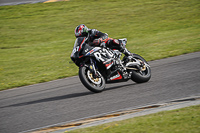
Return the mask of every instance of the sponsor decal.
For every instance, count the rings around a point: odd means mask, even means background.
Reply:
[[[118,71],[118,74],[110,78],[111,80],[115,80],[122,79],[122,77],[119,73]]]
[[[94,48],[87,53],[86,56],[91,54],[100,49],[102,48],[94,47],[96,48]]]
[[[113,64],[113,62],[112,62],[108,64],[105,64],[106,68],[109,69]]]

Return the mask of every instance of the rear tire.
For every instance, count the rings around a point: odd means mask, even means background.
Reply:
[[[143,69],[145,70],[139,71],[140,70],[136,71],[132,71],[132,75],[131,78],[134,82],[138,83],[142,83],[147,82],[150,80],[151,76],[151,70],[149,66],[147,66]],[[142,57],[140,55],[134,54],[133,53],[133,57],[148,64],[146,60]]]
[[[81,67],[79,69],[79,77],[83,85],[89,90],[96,93],[102,92],[105,88],[105,80],[103,76],[97,71],[98,73],[101,77],[99,78],[93,78],[92,74],[89,69],[85,66]]]

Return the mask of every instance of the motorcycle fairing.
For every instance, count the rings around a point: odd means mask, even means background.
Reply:
[[[122,76],[121,75],[117,70],[117,74],[111,77],[110,76],[110,80],[117,80],[122,79]]]
[[[84,57],[91,57],[97,59],[94,62],[91,58],[90,61],[91,66],[90,64],[88,67],[92,73],[94,77],[98,76],[96,73],[95,67],[97,69],[96,62],[97,60],[100,64],[101,64],[105,66],[106,70],[110,69],[114,64],[115,56],[114,51],[113,51],[110,49],[108,49],[100,47],[93,47],[87,44],[86,41],[87,39],[84,37],[80,37],[76,39],[73,50],[71,55],[71,59],[74,61],[77,66],[82,65],[80,64],[84,59]],[[107,80],[113,81],[123,79],[123,76],[117,71],[116,71],[111,74],[107,75]]]
[[[106,61],[102,63],[105,65],[106,69],[112,68],[111,67],[114,63],[113,59],[109,59]]]
[[[96,47],[94,48],[88,52],[85,56],[88,56],[101,49],[100,47]]]
[[[82,61],[82,57],[83,57],[87,56],[84,54],[92,49],[94,48],[90,46],[86,43],[87,39],[84,37],[78,37],[75,41],[72,53],[71,54],[71,58],[73,62],[74,60],[74,62],[78,67]]]

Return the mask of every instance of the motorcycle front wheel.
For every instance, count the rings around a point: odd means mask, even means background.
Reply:
[[[96,93],[102,92],[105,88],[105,80],[103,76],[97,71],[98,75],[100,75],[100,77],[98,77],[94,78],[92,74],[89,69],[90,68],[85,67],[87,66],[83,66],[79,68],[79,77],[83,85],[89,90]]]

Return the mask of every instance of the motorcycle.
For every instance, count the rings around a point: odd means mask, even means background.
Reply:
[[[110,83],[123,82],[127,81],[130,79],[135,82],[138,83],[143,83],[149,81],[151,77],[151,70],[149,65],[145,59],[139,55],[133,53],[131,57],[129,56],[124,56],[122,60],[121,59],[122,54],[120,51],[108,48],[109,47],[95,47],[91,46],[87,43],[88,37],[78,37],[75,42],[71,56],[71,60],[79,67],[79,76],[80,80],[85,87],[89,90],[96,93],[102,92],[105,88],[106,84]],[[126,38],[122,39],[118,39],[120,43],[121,43],[125,46],[127,42]]]

